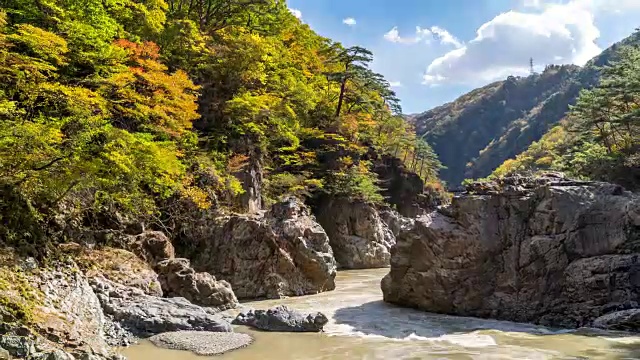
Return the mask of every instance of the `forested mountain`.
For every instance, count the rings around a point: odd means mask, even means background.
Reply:
[[[601,68],[599,83],[592,89],[582,90],[575,105],[570,110],[565,118],[525,151],[514,158],[506,160],[490,177],[500,177],[515,173],[557,170],[564,172],[573,177],[618,183],[631,190],[640,189],[640,45],[631,45],[619,48],[609,64]]]
[[[25,238],[30,242],[56,228],[46,225],[55,219],[59,225],[62,213],[88,225],[101,219],[95,214],[104,213],[141,217],[167,231],[184,213],[218,207],[246,210],[251,201],[273,201],[286,194],[310,196],[319,191],[379,202],[381,196],[369,160],[385,153],[397,156],[425,179],[437,183],[438,162],[428,145],[416,137],[412,128],[403,121],[398,101],[386,80],[368,68],[373,56],[366,48],[347,47],[318,35],[294,16],[282,0],[0,0],[0,187],[2,193],[0,239],[8,242]]]
[[[409,122],[414,123],[418,133],[433,147],[446,169],[442,170],[442,177],[452,188],[458,185],[466,178],[481,178],[489,175],[506,160],[514,157],[528,148],[533,142],[537,141],[552,127],[565,117],[570,105],[574,104],[581,90],[592,87],[598,83],[599,68],[617,57],[620,49],[638,42],[639,36],[635,34],[606,50],[581,68],[573,65],[549,65],[542,73],[524,77],[510,77],[504,81],[496,82],[462,96],[453,102],[420,114],[409,116]]]

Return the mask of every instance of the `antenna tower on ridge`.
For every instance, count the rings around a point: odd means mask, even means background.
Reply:
[[[530,61],[530,74],[533,75],[535,74],[533,58],[531,56]]]

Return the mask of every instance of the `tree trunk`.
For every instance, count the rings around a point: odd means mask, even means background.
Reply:
[[[340,117],[341,110],[345,92],[347,78],[344,78],[341,84],[340,94],[337,106],[335,117],[338,118]]]
[[[349,66],[349,64],[345,64],[345,73],[344,75],[341,83],[340,94],[337,106],[336,113],[335,117],[338,118],[340,117],[341,110],[345,94],[347,79],[347,74]]]

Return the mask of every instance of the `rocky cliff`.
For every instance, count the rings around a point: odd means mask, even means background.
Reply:
[[[633,326],[633,313],[636,319],[640,302],[640,196],[624,191],[621,187],[606,183],[572,181],[556,175],[536,178],[509,177],[498,183],[478,183],[468,187],[467,192],[454,198],[452,204],[417,219],[411,227],[399,234],[396,246],[392,249],[391,272],[381,281],[385,301],[434,312],[468,316],[485,317],[566,327],[594,325],[612,328],[640,329],[637,321]]]
[[[292,198],[286,201],[276,204],[266,213],[255,215],[233,215],[211,219],[210,227],[206,227],[209,231],[185,240],[189,247],[183,246],[183,255],[191,259],[195,270],[210,273],[229,282],[238,298],[276,298],[317,293],[335,289],[336,264],[327,235],[322,227],[318,224],[308,208],[298,200]]]
[[[390,255],[390,249],[395,243],[395,236],[389,227],[382,219],[377,209],[373,205],[360,201],[354,201],[344,198],[335,198],[329,197],[321,201],[316,210],[317,218],[319,222],[327,232],[334,255],[339,266],[345,269],[359,269],[389,267]]]
[[[379,156],[371,156],[374,164],[373,170],[378,177],[378,182],[386,202],[397,210],[402,215],[408,217],[414,217],[436,208],[438,206],[448,201],[444,192],[426,188],[423,180],[414,172],[404,166],[401,160],[395,157],[387,155]]]

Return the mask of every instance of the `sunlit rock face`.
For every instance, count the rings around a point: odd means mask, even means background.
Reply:
[[[385,301],[439,313],[494,318],[567,327],[591,325],[593,320],[608,313],[637,308],[640,301],[640,198],[613,184],[567,180],[558,174],[535,178],[506,178],[500,183],[476,184],[469,187],[467,192],[453,199],[451,205],[417,219],[411,228],[401,232],[392,251],[390,274],[383,279],[382,286]]]

